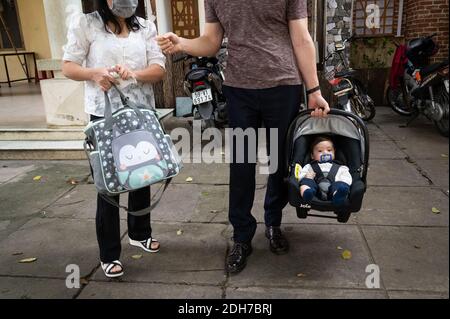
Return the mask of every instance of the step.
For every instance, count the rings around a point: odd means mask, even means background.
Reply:
[[[85,136],[83,132],[84,127],[69,127],[67,128],[0,128],[0,160],[83,160],[87,158],[83,148],[83,144]],[[174,109],[158,109],[159,115],[161,120],[168,118],[172,113]]]
[[[47,141],[17,140],[15,141],[0,141],[0,160],[74,160],[87,159],[83,148],[83,140],[55,141]]]
[[[30,129],[26,128],[0,128],[0,141],[61,141],[78,140],[82,140],[86,137],[83,132],[84,126],[82,127],[60,128],[50,129],[52,128],[34,128]]]
[[[0,128],[0,141],[60,141],[83,140],[85,139],[84,130],[85,126],[75,126],[70,127],[44,128],[25,128],[21,127],[15,128]],[[173,109],[157,109],[161,120],[163,120],[172,115]]]

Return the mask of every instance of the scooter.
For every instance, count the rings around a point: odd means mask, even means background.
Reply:
[[[212,127],[223,127],[228,121],[228,117],[226,100],[222,90],[222,86],[225,79],[224,72],[224,64],[223,60],[226,55],[226,47],[223,46],[217,57],[195,57],[188,55],[183,55],[175,59],[174,62],[189,61],[189,69],[185,76],[183,87],[186,94],[192,97],[192,112],[184,117],[193,116],[194,120],[202,120],[202,130]]]
[[[366,89],[362,83],[355,77],[357,75],[357,71],[350,68],[345,58],[344,53],[346,49],[346,44],[354,38],[352,36],[341,43],[334,43],[335,48],[334,51],[325,58],[325,62],[337,55],[339,57],[341,68],[338,72],[333,72],[332,76],[326,76],[333,89],[334,94],[338,100],[337,107],[343,110],[355,114],[365,121],[370,121],[375,117],[376,113],[374,102],[368,94]]]
[[[405,125],[408,126],[421,114],[425,115],[429,120],[433,121],[439,132],[444,136],[449,137],[449,63],[448,59],[436,64],[427,65],[427,60],[438,52],[439,47],[433,39],[437,34],[433,35],[414,39],[408,42],[406,46],[397,45],[397,49],[404,53],[400,60],[405,62],[404,68],[404,72],[399,72],[394,63],[399,63],[394,60],[393,65],[391,72],[398,72],[391,75],[391,79],[387,94],[387,99],[392,109],[399,114],[412,117]]]

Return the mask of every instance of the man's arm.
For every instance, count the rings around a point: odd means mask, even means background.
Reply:
[[[220,23],[206,23],[204,34],[198,38],[194,39],[188,39],[180,37],[173,33],[168,33],[162,36],[158,36],[156,39],[159,45],[165,54],[174,54],[180,52],[184,52],[193,56],[214,56],[220,49],[224,34],[223,28],[221,27]]]
[[[292,43],[297,62],[297,64],[307,90],[309,90],[319,86],[319,82],[317,74],[316,61],[316,52],[314,43],[308,31],[308,21],[306,17],[305,19],[289,20],[289,30]],[[322,96],[320,91],[316,91],[308,96],[309,100],[309,109],[315,109],[312,113],[313,116],[321,117],[325,115],[329,112],[329,105]]]

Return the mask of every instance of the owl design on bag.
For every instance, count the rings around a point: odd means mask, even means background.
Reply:
[[[113,150],[117,175],[121,184],[126,188],[133,189],[138,189],[150,185],[163,179],[168,175],[168,167],[166,161],[150,133],[145,131],[138,131],[123,135],[113,141]]]

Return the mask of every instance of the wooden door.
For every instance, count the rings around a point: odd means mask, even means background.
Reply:
[[[195,38],[200,36],[199,16],[198,5],[198,0],[171,0],[172,22],[173,32],[180,36],[187,38]]]

